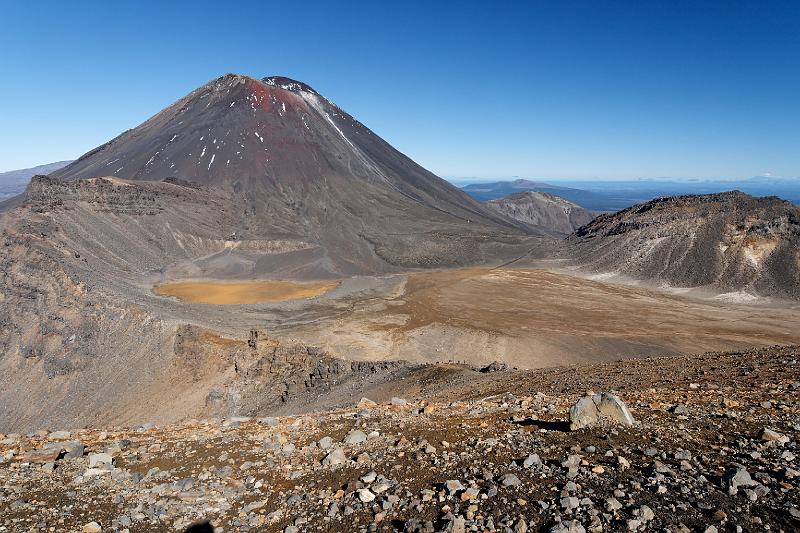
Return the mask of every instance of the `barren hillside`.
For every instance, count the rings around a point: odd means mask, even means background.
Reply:
[[[520,192],[499,199],[487,201],[486,205],[510,218],[526,224],[531,232],[540,232],[555,236],[565,236],[591,221],[594,217],[589,211],[574,203],[566,200],[555,195],[544,192]]]
[[[571,256],[581,265],[596,272],[614,273],[665,284],[675,287],[707,287],[722,293],[742,292],[796,299],[800,296],[800,207],[774,197],[756,198],[737,191],[727,193],[660,198],[616,213],[603,215],[579,230],[569,239]]]

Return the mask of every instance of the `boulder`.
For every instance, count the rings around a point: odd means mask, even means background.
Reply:
[[[368,489],[359,489],[358,492],[359,498],[361,502],[366,503],[373,501],[375,498],[375,494]]]
[[[83,533],[102,533],[102,528],[97,522],[93,521],[92,522],[85,524],[82,529]]]
[[[789,438],[773,430],[766,428],[764,428],[761,433],[761,440],[768,442],[776,442],[782,444],[789,443]]]
[[[358,402],[357,406],[359,409],[370,408],[377,406],[376,402],[373,401],[365,397],[362,397],[360,401]]]
[[[332,466],[342,464],[346,462],[347,458],[342,448],[337,448],[332,451],[322,460],[322,464],[326,466]]]
[[[541,465],[541,460],[538,454],[531,454],[523,460],[523,467],[528,468],[537,465]]]
[[[577,521],[563,521],[556,524],[550,528],[549,533],[585,533],[585,528]]]
[[[598,421],[599,412],[596,405],[591,396],[584,396],[571,406],[569,411],[570,429],[575,430],[596,425]]]
[[[600,415],[614,422],[627,426],[632,426],[635,421],[629,410],[622,400],[614,394],[608,393],[600,393],[599,395],[595,394],[593,398],[598,407]]]
[[[79,441],[61,441],[59,442],[53,442],[45,444],[44,448],[49,449],[57,449],[64,452],[63,459],[72,459],[82,457],[86,448],[83,443]]]
[[[44,464],[56,461],[61,455],[61,447],[55,447],[53,448],[46,448],[34,450],[18,455],[14,458],[19,462],[26,463],[37,463]]]
[[[509,370],[509,365],[504,362],[496,360],[486,366],[481,368],[479,372],[486,373],[506,371]]]
[[[732,495],[737,493],[739,487],[750,487],[758,485],[751,477],[748,471],[741,464],[731,464],[726,470],[721,479],[722,486]]]
[[[614,394],[603,392],[585,396],[576,401],[569,410],[570,424],[570,429],[575,430],[596,425],[604,420],[621,425],[632,426],[635,420],[622,400]]]
[[[89,468],[96,468],[105,465],[112,466],[114,461],[113,457],[107,453],[97,453],[89,455]]]
[[[480,487],[470,487],[463,491],[460,497],[461,501],[469,501],[478,500],[480,493]]]
[[[522,483],[515,474],[511,473],[507,473],[502,477],[500,481],[503,486],[508,487],[514,487],[518,486]]]
[[[447,480],[444,485],[446,489],[448,494],[453,495],[462,490],[464,490],[463,484],[458,480]]]
[[[346,444],[356,444],[364,442],[367,440],[367,435],[363,431],[357,430],[353,430],[346,435],[343,441]]]

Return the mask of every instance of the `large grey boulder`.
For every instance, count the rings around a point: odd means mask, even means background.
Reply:
[[[590,427],[598,423],[598,418],[599,412],[596,405],[591,396],[584,396],[571,406],[569,411],[570,429],[575,430],[586,427]]]
[[[636,421],[622,400],[614,394],[603,392],[581,397],[569,410],[570,424],[570,429],[575,430],[596,425],[603,420],[631,427]]]

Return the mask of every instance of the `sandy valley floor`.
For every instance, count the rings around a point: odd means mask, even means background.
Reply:
[[[530,368],[654,355],[668,355],[796,343],[800,342],[800,309],[782,302],[738,303],[682,295],[536,268],[467,268],[420,272],[376,278],[351,278],[332,288],[329,282],[314,285],[267,283],[270,297],[305,299],[252,306],[192,306],[199,316],[230,321],[236,316],[246,328],[262,328],[277,336],[320,346],[341,357],[368,360],[403,359],[420,362],[453,361],[480,364],[499,359],[522,368]],[[217,302],[238,297],[234,292],[225,292]],[[249,298],[253,295],[246,290],[239,294]],[[209,328],[221,325],[210,321]]]

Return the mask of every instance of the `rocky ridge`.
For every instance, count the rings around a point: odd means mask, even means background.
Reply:
[[[62,161],[37,166],[32,168],[15,170],[12,171],[0,172],[0,205],[3,200],[23,193],[32,176],[47,174],[56,170],[72,162],[70,161]]]
[[[673,287],[706,287],[717,292],[752,294],[797,299],[800,292],[800,207],[774,197],[755,198],[738,191],[724,193],[659,198],[615,213],[602,215],[578,230],[568,240],[568,254],[579,266],[597,272],[612,273]]]
[[[591,221],[595,217],[592,213],[579,205],[547,192],[519,192],[499,199],[487,201],[486,205],[508,217],[525,224],[530,231],[559,237],[568,235]]]

